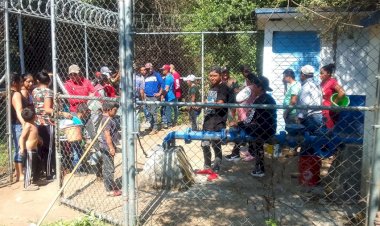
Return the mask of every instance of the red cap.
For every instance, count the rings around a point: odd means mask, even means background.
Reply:
[[[170,65],[166,64],[164,65],[159,69],[164,70],[170,71],[171,67],[170,69]]]

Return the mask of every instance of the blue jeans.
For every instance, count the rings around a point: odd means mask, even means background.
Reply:
[[[174,111],[174,115],[173,124],[176,125],[178,120],[179,114],[179,107],[177,106],[173,106]],[[179,101],[176,97],[175,101],[177,102]]]
[[[114,180],[114,171],[115,173],[114,161],[113,157],[109,154],[109,150],[105,149],[103,149],[101,150],[102,156],[102,167],[103,181],[106,191],[109,192],[118,189],[118,188]]]
[[[12,124],[11,130],[13,142],[14,144],[14,162],[18,163],[22,163],[23,162],[23,158],[19,153],[19,139],[21,135],[22,131],[22,125],[20,124]]]
[[[197,123],[197,119],[200,113],[200,111],[197,111],[193,109],[192,108],[189,112],[189,116],[191,124],[191,127],[193,131],[197,131],[198,130]]]
[[[302,120],[301,119],[301,124],[305,126],[306,130],[306,131],[310,133],[310,135],[323,135],[323,129],[322,114],[318,113],[310,115],[309,116]]]
[[[165,122],[163,123],[168,125],[167,126],[171,127],[172,125],[173,127],[173,110],[175,114],[175,110],[174,108],[178,106],[165,106],[164,111],[165,111],[166,124]],[[177,101],[177,99],[172,99],[174,100],[168,101],[166,102],[176,103]]]
[[[324,127],[323,128],[322,114],[318,113],[309,116],[302,120],[301,119],[301,124],[305,126],[306,130],[306,132],[309,132],[311,136],[312,135],[318,137],[316,138],[322,138],[324,135],[323,131]],[[314,143],[308,143],[304,142],[301,146],[302,150],[301,154],[306,155],[313,155],[315,152],[313,148]],[[314,142],[318,142],[318,139],[317,140]]]
[[[83,154],[83,149],[81,145],[81,141],[73,141],[75,142],[70,142],[70,147],[72,155],[73,155],[72,162],[73,167],[75,167],[78,163]],[[81,165],[80,165],[77,170],[77,172],[84,172],[83,166]]]
[[[158,106],[156,105],[147,105],[146,109],[149,114],[148,121],[150,122],[151,128],[152,129],[157,129],[158,127],[157,117],[158,113]],[[156,97],[146,97],[146,100],[149,101],[158,101],[160,100]]]
[[[167,106],[161,106],[160,111],[162,124],[167,125],[168,123],[166,115],[166,110]]]

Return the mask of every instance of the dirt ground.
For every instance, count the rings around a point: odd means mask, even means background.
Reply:
[[[307,187],[300,185],[297,175],[298,171],[298,157],[282,158],[275,159],[267,156],[266,161],[266,176],[262,178],[254,178],[248,174],[253,166],[253,162],[224,162],[218,179],[209,183],[204,175],[195,175],[195,184],[183,191],[158,189],[144,186],[140,186],[145,173],[142,169],[147,158],[143,154],[141,147],[137,143],[137,192],[138,202],[137,207],[140,223],[146,225],[264,225],[267,220],[274,219],[281,225],[349,225],[353,222],[360,222],[365,205],[358,200],[338,200],[328,194],[326,188],[322,185],[311,187]],[[99,215],[117,225],[123,222],[123,197],[109,197],[105,195],[103,183],[93,173],[85,177],[74,178],[65,191],[63,202],[85,211],[93,210]],[[199,140],[186,144],[180,140],[176,144],[183,146],[193,169],[200,169],[203,165],[203,155]],[[144,150],[148,152],[155,146],[162,143],[163,138],[171,131],[164,130],[153,136],[147,135],[142,137],[141,142]],[[115,180],[121,185],[121,152],[115,156]],[[232,147],[232,143],[222,146],[223,155],[230,154]],[[325,175],[328,169],[322,169]],[[184,128],[176,128],[177,131]]]
[[[253,162],[228,162],[224,160],[218,179],[209,183],[204,175],[195,175],[195,184],[182,191],[177,189],[167,190],[141,186],[143,178],[146,174],[143,170],[144,164],[147,160],[142,151],[140,145],[136,142],[137,149],[136,153],[137,190],[136,194],[138,199],[137,209],[140,223],[146,225],[264,225],[267,220],[275,220],[280,225],[350,225],[360,223],[365,206],[358,199],[346,200],[339,200],[327,194],[326,186],[305,187],[300,185],[297,177],[298,169],[298,157],[282,158],[276,159],[266,156],[266,176],[262,178],[254,178],[248,174],[253,166]],[[47,218],[47,222],[63,219],[71,219],[83,215],[65,206],[70,206],[85,212],[92,211],[112,224],[122,224],[123,218],[123,205],[126,201],[122,196],[116,197],[110,197],[106,195],[102,179],[95,177],[96,168],[88,166],[92,172],[86,176],[73,178],[64,191],[61,201],[65,205],[56,205]],[[51,200],[57,188],[56,182],[42,187],[38,192],[24,192],[15,185],[0,189],[0,199],[3,201],[0,206],[0,225],[25,225],[38,220]],[[193,169],[200,169],[203,165],[203,155],[199,140],[186,144],[180,140],[175,143],[184,148]],[[155,135],[144,135],[141,139],[142,148],[148,152],[155,146],[162,143],[163,139],[171,130],[164,130]],[[121,186],[122,165],[120,152],[115,155],[115,180]],[[223,155],[229,154],[232,148],[232,144],[222,145]],[[325,174],[329,174],[327,168],[322,170]],[[176,131],[184,129],[186,125],[181,128],[175,128]]]
[[[58,190],[58,185],[56,181],[40,187],[40,190],[36,191],[22,191],[22,183],[18,183],[0,188],[0,225],[9,226],[9,225],[22,226],[30,225],[32,223],[36,223],[44,213]],[[83,216],[83,214],[68,207],[63,205],[60,205],[56,203],[43,223],[49,223],[61,220],[71,220]]]

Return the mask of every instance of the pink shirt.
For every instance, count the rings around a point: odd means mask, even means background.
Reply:
[[[331,106],[331,101],[330,99],[332,95],[336,92],[335,88],[338,83],[336,79],[334,78],[330,78],[327,80],[322,82],[321,85],[323,98],[322,103],[323,106]]]
[[[175,70],[172,74],[174,78],[174,86],[175,96],[177,99],[181,98],[182,95],[182,91],[180,85],[180,74],[176,71]]]
[[[78,83],[76,83],[70,79],[66,81],[65,85],[64,86],[67,91],[70,95],[85,96],[89,96],[90,93],[95,93],[95,89],[89,80],[85,78],[81,78],[81,81]],[[72,112],[76,112],[77,105],[81,103],[86,103],[87,101],[88,100],[76,99],[68,99],[70,106],[70,111]]]

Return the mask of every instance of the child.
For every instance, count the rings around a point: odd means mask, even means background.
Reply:
[[[189,75],[185,78],[182,80],[186,81],[189,87],[188,94],[188,102],[195,103],[195,102],[199,102],[201,101],[199,88],[195,83],[195,76],[191,74],[192,75]],[[197,125],[197,118],[199,115],[201,111],[202,110],[198,107],[194,107],[196,106],[192,107],[189,107],[189,116],[191,123],[192,129],[193,131],[197,131],[198,130]]]
[[[207,102],[220,104],[227,103],[229,96],[229,89],[226,84],[222,82],[221,68],[217,67],[214,67],[209,74],[209,79],[211,86],[209,92],[208,90]],[[220,131],[226,128],[226,125],[228,108],[206,108],[205,113],[203,127],[203,131]],[[215,158],[212,168],[213,172],[218,172],[220,170],[220,166],[222,159],[221,140],[216,141],[203,141],[201,144],[203,150],[204,156],[204,167],[207,171],[211,166],[211,160],[210,143],[214,150]]]
[[[35,125],[34,121],[36,117],[35,112],[29,108],[24,108],[21,113],[21,115],[25,122],[19,141],[20,149],[20,155],[24,155],[26,152],[26,167],[24,181],[24,191],[34,191],[40,188],[36,185],[32,184],[32,175],[33,177],[33,183],[35,183],[37,179],[38,167],[38,156],[37,151],[38,145],[42,145],[42,141],[38,134],[38,130],[36,125]]]
[[[102,119],[99,126],[99,129],[102,128],[107,119],[110,118],[101,134],[99,138],[99,144],[102,155],[102,168],[103,180],[108,196],[120,196],[122,192],[118,189],[114,179],[114,158],[116,150],[115,143],[118,138],[118,132],[117,128],[118,128],[117,124],[114,119],[114,115],[115,116],[119,107],[118,103],[112,102],[104,102],[103,105],[103,114]]]

